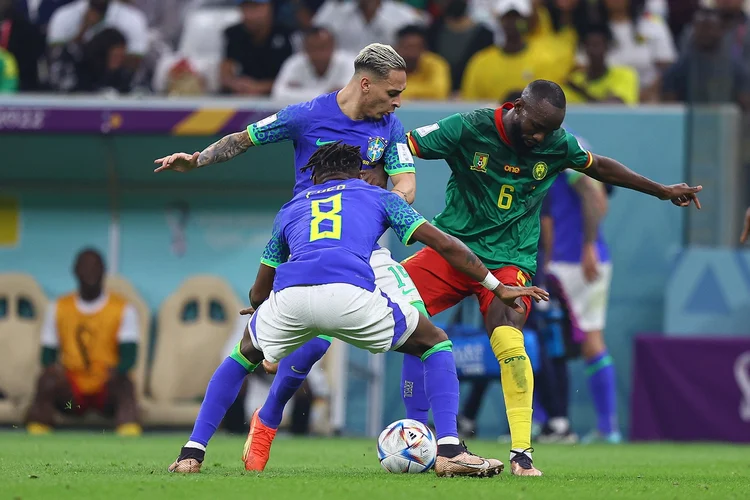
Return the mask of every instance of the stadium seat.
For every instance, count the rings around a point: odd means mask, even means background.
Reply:
[[[241,14],[239,9],[235,7],[227,8],[203,8],[192,11],[186,17],[184,28],[178,46],[178,52],[199,59],[206,58],[210,59],[221,58],[223,53],[223,31],[230,26],[241,21]]]
[[[209,380],[222,358],[223,350],[237,323],[236,317],[242,306],[234,292],[225,280],[216,276],[200,275],[185,280],[180,286],[163,304],[158,315],[158,326],[149,384],[150,392],[154,405],[149,409],[148,424],[169,425],[192,425]]]
[[[48,303],[48,299],[35,279],[29,275],[17,273],[0,274],[0,391],[4,396],[0,401],[0,423],[17,424],[21,422],[26,409],[32,398],[40,367],[40,333]]]

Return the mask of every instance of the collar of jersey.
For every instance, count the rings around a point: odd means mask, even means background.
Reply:
[[[510,146],[511,145],[506,133],[504,126],[503,120],[502,120],[505,110],[510,110],[514,108],[514,104],[510,102],[506,102],[500,107],[496,108],[494,115],[495,123],[498,132],[501,139],[505,143]]]

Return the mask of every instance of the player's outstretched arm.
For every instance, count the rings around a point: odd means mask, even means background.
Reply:
[[[750,207],[745,211],[744,221],[744,225],[743,230],[740,237],[740,243],[745,243],[747,239],[750,234]]]
[[[191,155],[187,153],[177,153],[160,158],[155,160],[154,163],[160,165],[153,171],[157,173],[166,170],[172,170],[180,172],[185,172],[209,165],[227,161],[247,151],[253,144],[247,129],[226,136],[206,148],[201,152],[196,152]]]
[[[518,297],[529,296],[537,301],[549,299],[549,293],[537,287],[512,287],[506,286],[499,282],[473,252],[458,239],[439,230],[425,221],[412,234],[411,240],[421,242],[437,251],[451,266],[475,280],[494,293],[500,300],[520,313],[524,312],[524,308],[514,302]]]
[[[262,263],[259,267],[255,282],[249,292],[250,307],[241,310],[240,315],[247,315],[251,314],[270,296],[276,272],[275,268]]]
[[[593,160],[590,166],[581,171],[587,175],[602,182],[634,190],[657,197],[662,200],[669,200],[674,204],[681,207],[686,207],[694,202],[697,208],[701,208],[697,193],[702,190],[702,186],[690,186],[685,183],[670,185],[664,185],[651,180],[634,172],[616,160],[598,155],[593,155]]]

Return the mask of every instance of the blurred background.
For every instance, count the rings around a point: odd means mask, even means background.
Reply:
[[[43,365],[55,362],[44,353],[75,341],[82,353],[99,331],[64,337],[66,301],[84,287],[73,271],[79,251],[90,247],[102,257],[106,268],[103,296],[122,296],[130,310],[127,341],[138,345],[136,363],[128,370],[144,429],[190,428],[211,373],[240,337],[245,324],[236,312],[244,305],[277,209],[290,198],[294,178],[291,143],[256,148],[228,163],[188,174],[153,174],[153,160],[176,151],[193,152],[290,104],[341,88],[351,78],[355,54],[371,41],[392,44],[408,63],[408,86],[398,115],[408,131],[454,113],[503,103],[536,78],[551,79],[564,86],[569,103],[565,126],[599,154],[613,157],[658,182],[702,184],[702,210],[682,210],[644,195],[615,188],[602,227],[613,265],[604,339],[616,367],[617,415],[624,437],[636,440],[750,440],[750,256],[738,244],[745,209],[750,203],[747,113],[750,109],[750,2],[739,0],[45,0],[0,0],[0,424],[22,427]],[[284,428],[298,434],[377,435],[385,424],[404,416],[399,387],[401,354],[376,356],[336,343],[287,411]],[[500,440],[507,431],[502,394],[474,298],[435,318],[455,335],[457,364],[462,375],[463,433]],[[565,396],[572,430],[582,435],[597,425],[579,348],[558,353],[571,375]],[[536,312],[527,328],[527,348],[537,369],[570,319],[556,306]],[[417,161],[418,194],[414,206],[429,218],[441,211],[449,169],[441,162]],[[246,388],[224,422],[225,431],[245,433],[248,416],[264,399],[272,377],[259,373],[248,377]],[[105,416],[60,407],[54,425],[102,429],[113,422]],[[387,243],[398,260],[412,253],[389,234]],[[536,426],[545,426],[545,412],[537,405]]]

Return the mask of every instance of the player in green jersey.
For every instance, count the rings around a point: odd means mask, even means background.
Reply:
[[[445,159],[452,172],[446,191],[446,209],[432,221],[435,226],[463,241],[504,285],[527,285],[535,273],[542,201],[557,175],[567,168],[576,169],[599,181],[636,190],[687,208],[693,201],[700,208],[697,195],[702,186],[691,187],[686,184],[662,185],[639,175],[612,159],[590,153],[581,147],[575,137],[561,128],[566,110],[565,94],[556,83],[538,79],[525,88],[521,97],[496,109],[481,109],[447,117],[434,124],[419,128],[406,134],[412,154],[425,159]],[[456,304],[469,295],[477,295],[493,351],[500,365],[505,402],[512,440],[510,458],[512,474],[538,476],[541,472],[533,466],[530,446],[533,386],[533,372],[525,350],[522,329],[530,311],[531,301],[524,300],[525,314],[516,312],[458,273],[432,249],[424,248],[402,263],[421,294],[429,314],[434,315]],[[407,417],[426,422],[429,405],[423,392],[420,358],[405,355],[402,377],[402,393],[407,410]]]

